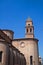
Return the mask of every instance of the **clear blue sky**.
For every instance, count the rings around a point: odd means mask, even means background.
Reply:
[[[25,22],[28,17],[32,18],[34,26],[34,31],[35,29],[34,33],[36,38],[39,39],[39,52],[41,57],[43,57],[43,0],[0,0],[0,29],[9,29],[14,31],[14,38],[21,38],[25,36]]]

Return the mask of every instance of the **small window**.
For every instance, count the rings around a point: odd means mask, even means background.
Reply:
[[[30,27],[30,31],[32,34],[32,29]]]
[[[33,61],[32,63],[33,59],[33,56],[30,56],[30,65],[33,65]]]
[[[0,63],[2,60],[2,51],[0,51]]]
[[[27,25],[30,26],[30,24]]]

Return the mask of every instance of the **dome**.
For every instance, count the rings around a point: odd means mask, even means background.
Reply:
[[[25,21],[32,22],[32,19],[31,18],[27,18],[27,20]]]

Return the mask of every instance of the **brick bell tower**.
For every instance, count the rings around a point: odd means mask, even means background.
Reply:
[[[26,29],[25,37],[28,38],[34,38],[34,28],[32,20],[29,18],[26,20],[26,24],[25,31]]]

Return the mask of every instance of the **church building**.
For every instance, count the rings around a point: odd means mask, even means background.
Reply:
[[[33,21],[31,19],[28,18],[26,21],[26,25],[25,25],[25,37],[24,38],[18,38],[18,39],[15,39],[15,38],[13,39],[13,34],[14,34],[14,32],[10,30],[2,30],[2,32],[0,32],[0,65],[16,65],[16,64],[14,64],[15,60],[14,59],[15,57],[14,57],[15,51],[14,50],[16,48],[17,53],[18,53],[20,57],[18,57],[19,59],[18,59],[18,62],[20,62],[20,59],[22,55],[22,60],[24,59],[25,61],[24,62],[22,61],[21,63],[23,62],[23,64],[17,64],[17,65],[39,65],[39,50],[38,50],[38,39],[37,39],[34,37],[34,26],[33,26]],[[3,35],[3,33],[6,35],[6,36]],[[3,59],[1,59],[2,57],[1,56],[3,56]],[[7,61],[7,60],[10,60],[10,61]],[[9,49],[9,47],[11,48]],[[1,61],[3,62],[1,63]],[[9,58],[8,58],[9,55]],[[8,64],[5,64],[8,63]],[[4,32],[2,33],[2,32]],[[10,43],[8,44],[8,43]],[[12,54],[12,53],[14,53]],[[6,59],[8,59],[6,60]],[[10,62],[10,64],[9,63]],[[7,36],[7,37],[6,36]],[[8,41],[8,42],[7,42]],[[3,53],[4,52],[4,53]],[[12,57],[13,56],[13,57]],[[11,58],[10,58],[11,57]],[[13,57],[14,57],[14,58]],[[10,59],[9,59],[10,58]],[[5,63],[4,63],[5,62]],[[12,63],[11,63],[12,62]]]
[[[23,38],[17,39],[13,39],[12,44],[14,46],[20,50],[22,54],[23,53],[25,56],[26,60],[26,64],[29,65],[38,65],[39,61],[38,63],[39,60],[38,59],[39,55],[38,50],[38,39],[34,38],[34,30],[33,21],[32,20],[28,18],[26,21],[25,30],[25,37]]]

